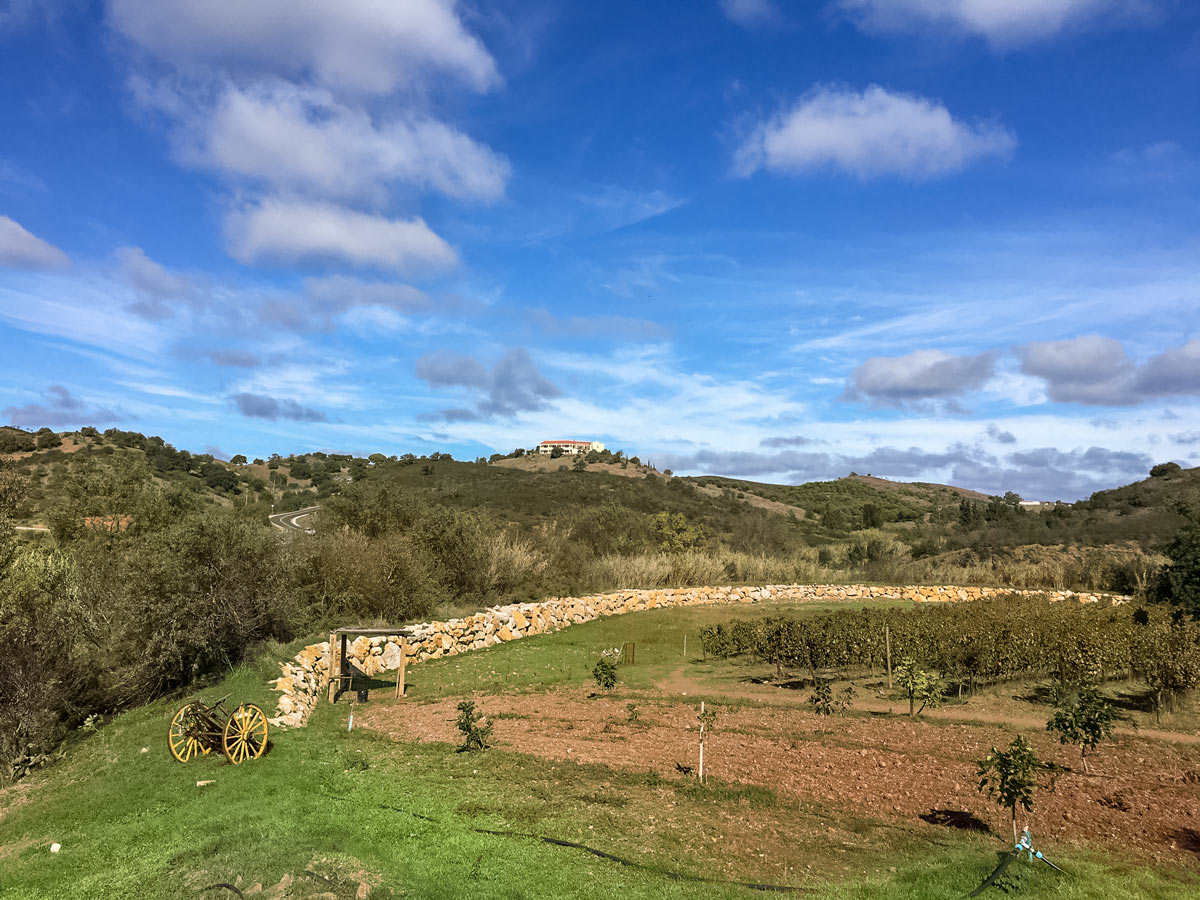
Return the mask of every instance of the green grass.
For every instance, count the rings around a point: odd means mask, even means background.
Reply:
[[[0,793],[0,899],[233,897],[229,891],[198,892],[216,882],[274,885],[286,874],[296,879],[286,897],[306,897],[323,892],[353,898],[360,874],[373,884],[371,898],[741,898],[765,895],[734,886],[685,882],[528,838],[479,834],[477,828],[551,836],[603,849],[658,869],[711,878],[802,884],[811,898],[960,899],[990,871],[1000,842],[993,837],[875,822],[754,787],[692,781],[599,766],[552,762],[501,750],[462,755],[449,745],[400,743],[361,729],[346,731],[348,706],[321,704],[307,729],[277,733],[272,753],[236,768],[211,757],[180,766],[165,751],[166,724],[177,701],[152,703],[75,742],[64,762]],[[410,702],[482,691],[523,690],[586,683],[598,649],[635,640],[639,663],[621,670],[623,689],[643,688],[683,663],[682,634],[732,612],[727,608],[693,608],[622,615],[461,657],[423,663],[410,669]],[[1074,853],[1057,858],[1069,877],[1026,865],[1016,867],[1021,897],[1114,900],[1200,897],[1200,887],[1177,871],[1126,864],[1110,856]],[[277,648],[200,695],[271,704],[266,680],[276,674]],[[738,615],[767,615],[770,606],[739,607]],[[62,853],[47,852],[53,841],[62,842]],[[384,691],[371,703],[391,703]]]

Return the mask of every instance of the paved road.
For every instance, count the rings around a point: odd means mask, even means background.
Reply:
[[[315,532],[302,521],[321,507],[314,506],[299,510],[269,515],[269,520],[272,525],[282,531],[291,531],[311,534]]]

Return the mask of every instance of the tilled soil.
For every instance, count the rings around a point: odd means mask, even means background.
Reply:
[[[913,721],[904,716],[854,716],[826,721],[806,710],[783,707],[734,707],[717,706],[718,719],[705,744],[705,773],[727,782],[760,785],[788,797],[825,804],[831,812],[918,825],[923,821],[985,822],[999,835],[1010,836],[1008,821],[976,788],[975,764],[992,746],[1007,747],[1015,732],[991,725]],[[1051,843],[1106,848],[1127,856],[1200,866],[1200,745],[1124,736],[1102,746],[1090,760],[1092,774],[1082,773],[1076,749],[1059,745],[1045,734],[1024,732],[1040,757],[1070,769],[1058,773],[1052,786],[1038,792],[1031,824],[1036,839]],[[630,723],[625,698],[590,697],[584,689],[564,689],[542,693],[476,697],[480,708],[488,717],[505,716],[495,723],[494,743],[507,749],[548,759],[591,763],[680,777],[680,767],[697,767],[697,704],[663,696],[638,698],[639,719]],[[408,702],[374,705],[358,717],[362,725],[404,740],[457,742],[455,700],[423,704]]]

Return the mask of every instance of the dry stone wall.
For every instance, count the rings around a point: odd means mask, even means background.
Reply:
[[[551,597],[540,602],[496,606],[471,616],[404,627],[387,636],[359,636],[348,644],[347,655],[356,667],[369,676],[400,667],[402,637],[408,641],[409,662],[455,655],[613,615],[663,607],[778,601],[802,603],[895,599],[919,602],[964,602],[997,595],[1045,596],[1049,599],[1087,603],[1100,601],[1121,602],[1129,598],[1112,595],[1066,591],[1039,591],[976,587],[933,586],[791,585],[751,587],[709,587],[678,589],[627,590],[574,598]],[[307,646],[292,659],[281,663],[282,675],[272,683],[280,693],[276,717],[269,720],[276,726],[303,727],[329,683],[330,672],[338,670],[337,649],[327,641]]]

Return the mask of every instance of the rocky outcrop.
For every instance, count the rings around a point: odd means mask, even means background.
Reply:
[[[977,587],[937,586],[791,585],[750,587],[709,587],[670,589],[629,590],[572,598],[551,597],[539,602],[497,606],[467,617],[407,626],[388,636],[358,636],[348,646],[347,654],[355,666],[368,675],[396,669],[400,666],[401,638],[407,639],[409,662],[452,656],[607,616],[664,607],[771,601],[803,603],[894,599],[918,602],[966,602],[995,595],[1048,597],[1051,601],[1094,602],[1124,602],[1128,597],[1067,591],[1040,591]],[[328,641],[307,646],[291,660],[280,663],[282,675],[272,683],[280,693],[276,717],[269,720],[276,726],[303,726],[327,687],[331,669],[338,669]]]

